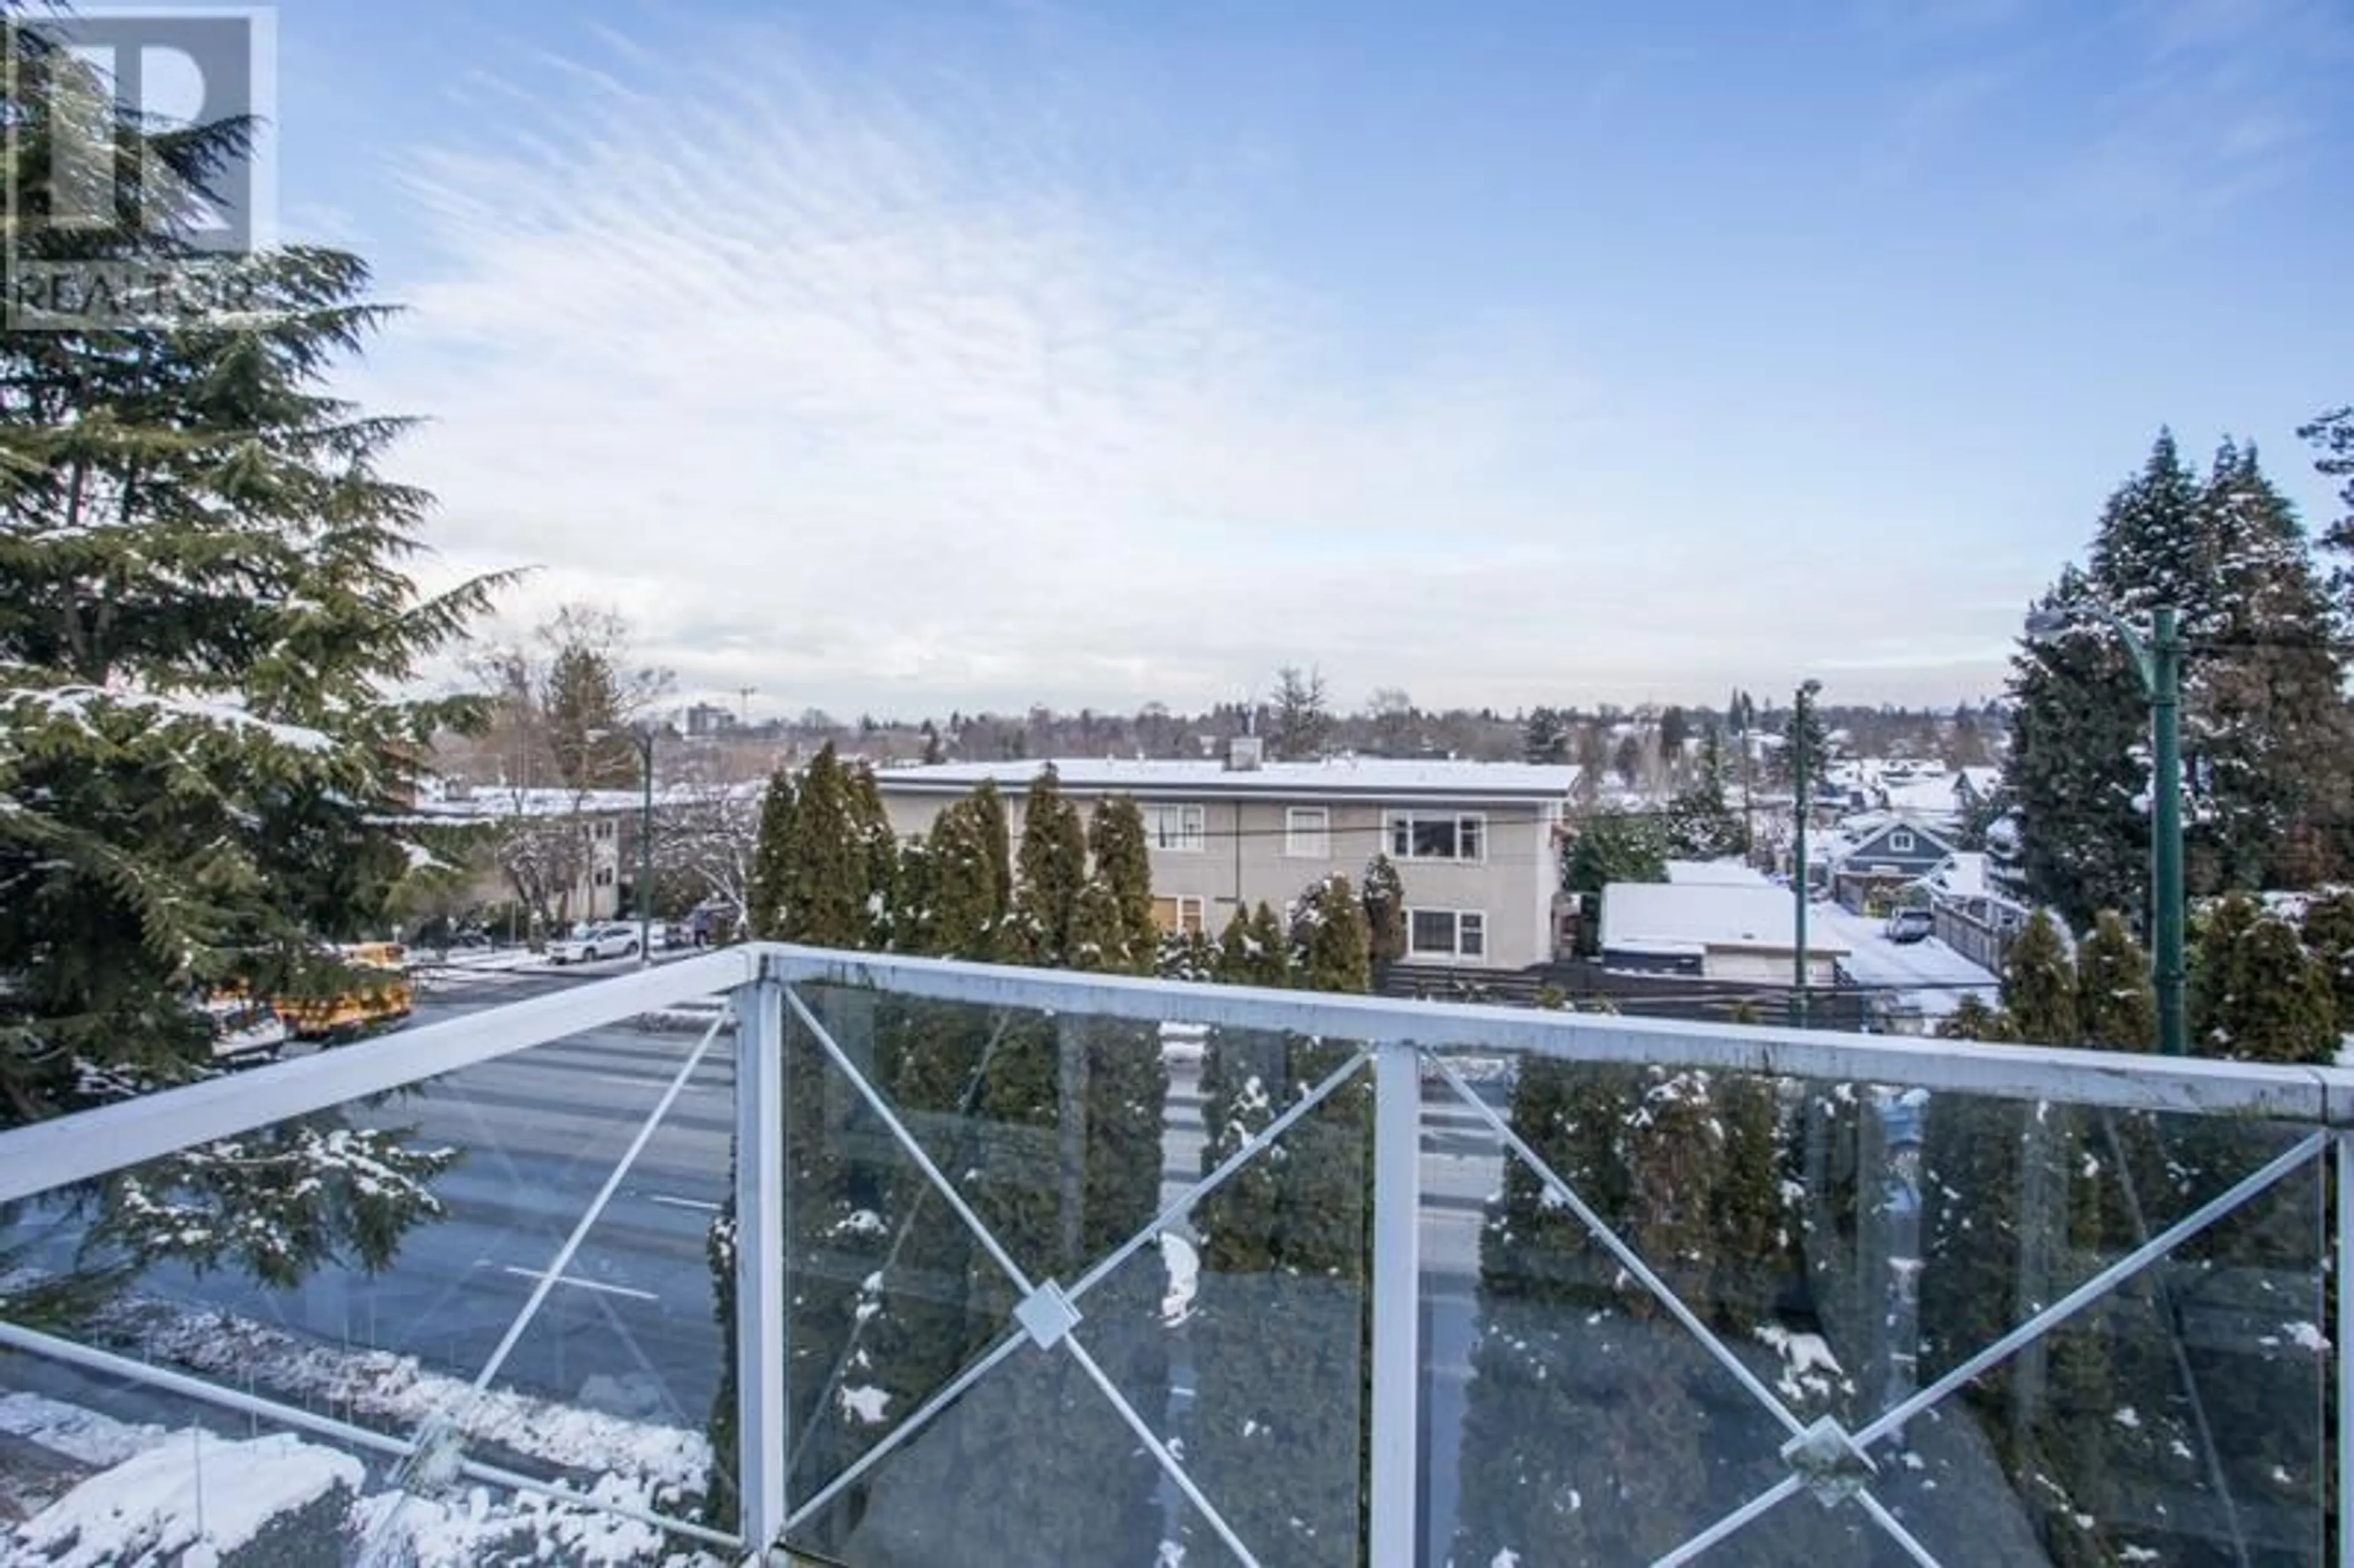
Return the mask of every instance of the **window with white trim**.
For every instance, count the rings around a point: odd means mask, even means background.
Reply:
[[[1899,830],[1891,833],[1889,840],[1889,847],[1893,853],[1909,853],[1916,848],[1916,841],[1914,835],[1909,831]]]
[[[1331,815],[1328,807],[1290,807],[1286,811],[1285,855],[1291,858],[1330,859],[1331,855]]]
[[[1403,811],[1389,814],[1390,853],[1393,860],[1447,860],[1477,862],[1485,860],[1486,817],[1477,813],[1438,813]]]
[[[1412,958],[1479,959],[1486,956],[1484,911],[1411,908],[1407,912],[1408,953]]]
[[[1148,844],[1151,850],[1172,853],[1202,853],[1205,848],[1205,808],[1199,804],[1148,803],[1142,805]]]
[[[1205,899],[1199,895],[1163,895],[1153,897],[1152,915],[1156,927],[1163,933],[1200,933],[1205,930]]]

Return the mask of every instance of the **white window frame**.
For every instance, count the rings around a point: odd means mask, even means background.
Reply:
[[[1154,853],[1201,853],[1206,851],[1206,807],[1198,803],[1166,801],[1144,801],[1140,806],[1145,819],[1148,849]],[[1174,814],[1179,828],[1172,840],[1164,830],[1169,814]]]
[[[1489,820],[1485,812],[1405,810],[1388,812],[1385,821],[1385,842],[1393,861],[1430,861],[1476,864],[1487,863],[1490,840]],[[1450,854],[1417,854],[1413,850],[1415,824],[1426,821],[1445,821],[1452,826],[1457,853]],[[1478,843],[1477,854],[1460,853],[1467,826]]]
[[[1917,842],[1914,835],[1908,829],[1893,831],[1889,838],[1889,847],[1892,853],[1911,853],[1916,849]]]
[[[1489,952],[1487,913],[1483,910],[1411,906],[1405,911],[1409,959],[1487,959]],[[1427,916],[1447,916],[1454,930],[1450,948],[1429,948],[1419,945],[1416,929],[1416,919]],[[1471,945],[1466,946],[1466,922],[1471,923]]]
[[[1292,806],[1286,809],[1284,853],[1287,858],[1325,860],[1331,858],[1331,808],[1324,806]],[[1313,818],[1312,824],[1304,820]]]
[[[1206,933],[1206,897],[1199,895],[1155,895],[1154,899],[1156,927],[1159,921],[1161,905],[1165,902],[1173,907],[1174,924],[1163,929],[1163,935],[1182,935],[1191,933]]]

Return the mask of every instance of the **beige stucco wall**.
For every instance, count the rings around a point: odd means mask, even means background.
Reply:
[[[1552,901],[1559,885],[1558,853],[1553,839],[1559,808],[1551,804],[1465,805],[1416,801],[1389,802],[1193,797],[1167,792],[1138,796],[1139,803],[1200,804],[1204,811],[1204,844],[1200,852],[1154,851],[1151,859],[1155,895],[1202,898],[1207,930],[1221,932],[1238,902],[1246,909],[1264,900],[1279,911],[1317,878],[1340,872],[1357,884],[1370,857],[1387,847],[1386,822],[1392,810],[1482,815],[1486,821],[1486,853],[1480,862],[1396,861],[1410,906],[1479,911],[1486,916],[1487,954],[1465,967],[1519,969],[1552,959]],[[879,780],[890,825],[903,837],[924,832],[956,795],[894,789],[887,772]],[[1287,814],[1289,807],[1323,805],[1331,811],[1330,854],[1312,858],[1287,854]],[[1021,796],[1010,791],[1007,800],[1013,832],[1021,832]],[[1416,962],[1448,961],[1416,954]]]

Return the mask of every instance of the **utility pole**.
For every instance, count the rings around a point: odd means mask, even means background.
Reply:
[[[1808,978],[1808,885],[1807,854],[1808,793],[1808,719],[1813,696],[1821,690],[1819,681],[1809,679],[1798,687],[1796,696],[1791,739],[1795,791],[1795,819],[1793,886],[1795,903],[1794,984],[1792,1005],[1794,1025],[1804,1028],[1807,1024]]]

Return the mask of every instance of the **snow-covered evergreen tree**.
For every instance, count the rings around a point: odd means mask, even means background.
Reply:
[[[1679,856],[1704,860],[1745,854],[1750,847],[1744,821],[1728,798],[1726,771],[1720,736],[1712,726],[1704,733],[1698,772],[1670,803],[1667,829],[1670,852]]]
[[[1068,962],[1072,925],[1087,875],[1087,832],[1077,807],[1062,794],[1055,769],[1049,764],[1039,770],[1026,794],[1013,903],[1013,953],[1021,961],[1044,967],[1062,967]]]
[[[1405,957],[1407,948],[1405,894],[1402,877],[1387,854],[1378,853],[1367,863],[1363,877],[1361,896],[1368,932],[1371,959],[1376,977],[1388,966]]]
[[[1142,813],[1131,797],[1113,794],[1098,803],[1089,828],[1089,847],[1093,857],[1095,880],[1103,886],[1113,906],[1116,956],[1101,967],[1134,973],[1151,972],[1161,937],[1153,917],[1153,899],[1147,837]]]
[[[2308,904],[2300,930],[2307,949],[2329,974],[2336,999],[2340,1029],[2354,1028],[2354,893],[2340,888]]]
[[[2343,818],[2348,723],[2332,614],[2293,509],[2261,471],[2253,451],[2226,442],[2203,480],[2162,434],[2142,471],[2110,497],[2083,573],[2069,569],[2039,609],[2068,611],[2072,626],[2058,637],[2023,642],[2013,662],[2014,751],[2007,775],[2023,821],[2022,863],[2031,894],[2073,920],[2089,924],[2101,909],[2147,906],[2149,773],[2147,692],[2095,606],[2147,630],[2155,607],[2177,608],[2183,641],[2186,827],[2190,891],[2204,893],[2283,881],[2302,886],[2328,873],[2338,856],[2332,824]]]
[[[2103,911],[2077,950],[2075,992],[2079,1033],[2083,1043],[2093,1047],[2149,1051],[2156,1038],[2156,1003],[2148,955],[2134,938],[2123,917],[2114,911]]]
[[[431,735],[480,717],[474,705],[396,698],[459,639],[496,584],[481,578],[429,597],[408,571],[432,498],[385,471],[408,419],[368,413],[324,388],[387,320],[356,255],[292,247],[236,262],[252,307],[159,326],[0,333],[0,1128],[209,1075],[210,1024],[193,1004],[215,990],[298,996],[343,991],[359,980],[325,944],[372,934],[412,849],[398,823]],[[392,1130],[352,1129],[327,1116],[282,1125],[122,1177],[97,1232],[138,1261],[179,1255],[287,1284],[330,1257],[383,1266],[409,1226],[437,1211],[425,1183],[449,1162]],[[12,210],[42,211],[63,164],[41,154],[64,93],[109,105],[84,62],[10,26],[5,111],[15,141]],[[126,195],[108,223],[17,231],[21,255],[164,267],[188,255],[187,211],[150,186]],[[164,132],[118,110],[112,128],[122,178],[202,187],[247,134],[234,122]]]

